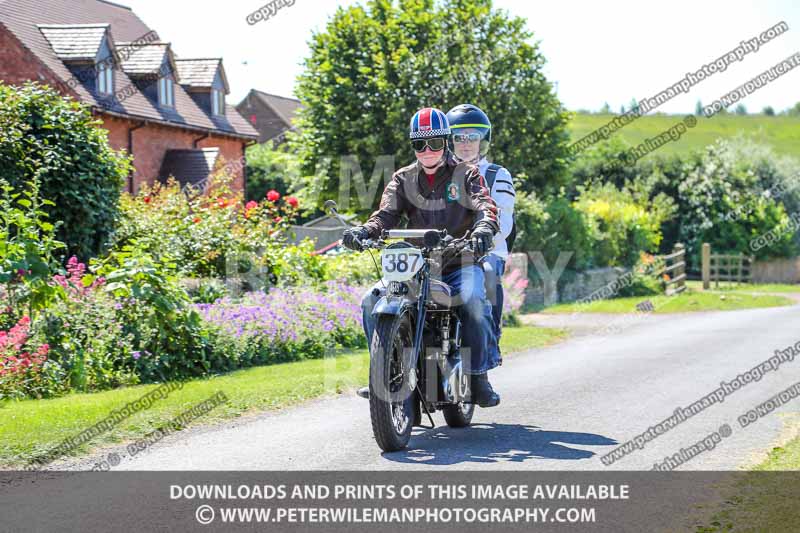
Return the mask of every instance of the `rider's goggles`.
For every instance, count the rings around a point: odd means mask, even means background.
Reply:
[[[439,151],[444,149],[446,142],[445,138],[437,137],[438,138],[421,139],[417,139],[412,141],[412,147],[415,152],[424,152],[427,146],[434,152]]]

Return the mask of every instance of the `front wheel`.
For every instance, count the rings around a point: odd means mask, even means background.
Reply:
[[[413,349],[413,331],[410,316],[406,311],[398,315],[379,315],[371,341],[370,376],[369,380],[370,398],[370,411],[373,434],[380,448],[386,452],[396,451],[406,447],[410,438],[413,421],[413,397],[414,389],[409,380],[412,375],[411,369],[407,368],[408,353]]]

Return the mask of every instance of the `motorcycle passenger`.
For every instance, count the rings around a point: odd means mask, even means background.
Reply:
[[[456,161],[476,164],[490,189],[491,195],[497,205],[500,230],[494,237],[494,247],[485,258],[492,266],[497,276],[497,284],[492,309],[495,336],[498,342],[497,349],[490,354],[490,369],[502,363],[502,357],[499,351],[499,342],[502,332],[502,315],[504,298],[502,280],[509,251],[508,241],[513,242],[515,192],[511,175],[507,169],[499,165],[492,165],[486,158],[491,142],[492,126],[488,117],[479,107],[469,104],[462,104],[451,109],[447,114],[451,130],[451,149]]]
[[[408,229],[446,229],[449,235],[460,238],[470,229],[473,251],[466,249],[442,265],[442,281],[451,287],[454,296],[458,295],[461,303],[457,309],[462,325],[462,350],[468,349],[469,361],[463,361],[465,372],[471,375],[472,402],[484,408],[499,405],[500,397],[492,388],[487,376],[490,346],[495,343],[490,305],[486,301],[483,270],[475,261],[487,252],[499,227],[496,207],[476,166],[456,163],[448,154],[447,146],[450,130],[446,115],[436,108],[423,108],[412,117],[409,137],[417,159],[414,163],[396,171],[384,191],[378,208],[363,225],[346,230],[341,243],[349,249],[362,250],[361,240],[380,237],[382,231],[397,227],[403,215],[408,218]],[[379,298],[373,289],[382,289],[382,283],[378,282],[366,292],[362,300],[363,325],[368,341],[372,338],[376,320],[372,311]]]

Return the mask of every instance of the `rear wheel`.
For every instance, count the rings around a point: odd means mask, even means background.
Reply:
[[[457,404],[444,406],[442,410],[445,419],[448,426],[457,428],[469,426],[474,413],[475,407],[475,403],[466,403],[462,401]],[[468,389],[466,383],[471,376],[462,373],[462,398]]]
[[[397,315],[379,315],[371,342],[370,377],[369,381],[370,397],[370,411],[373,434],[380,448],[387,452],[400,450],[406,447],[410,438],[414,415],[413,406],[415,382],[412,387],[410,380],[412,375],[404,357],[413,347],[413,337],[411,321],[408,312]]]

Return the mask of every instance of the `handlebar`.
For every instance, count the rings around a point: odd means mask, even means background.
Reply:
[[[446,234],[440,242],[438,246],[428,247],[431,249],[445,250],[450,249],[457,249],[460,251],[466,248],[472,250],[472,241],[466,236],[459,238],[454,238]],[[423,238],[425,232],[430,230],[391,230],[386,234],[390,238]],[[358,240],[355,241],[360,244],[363,249],[383,249],[386,245],[385,239],[374,239]],[[402,233],[402,236],[392,232]]]

